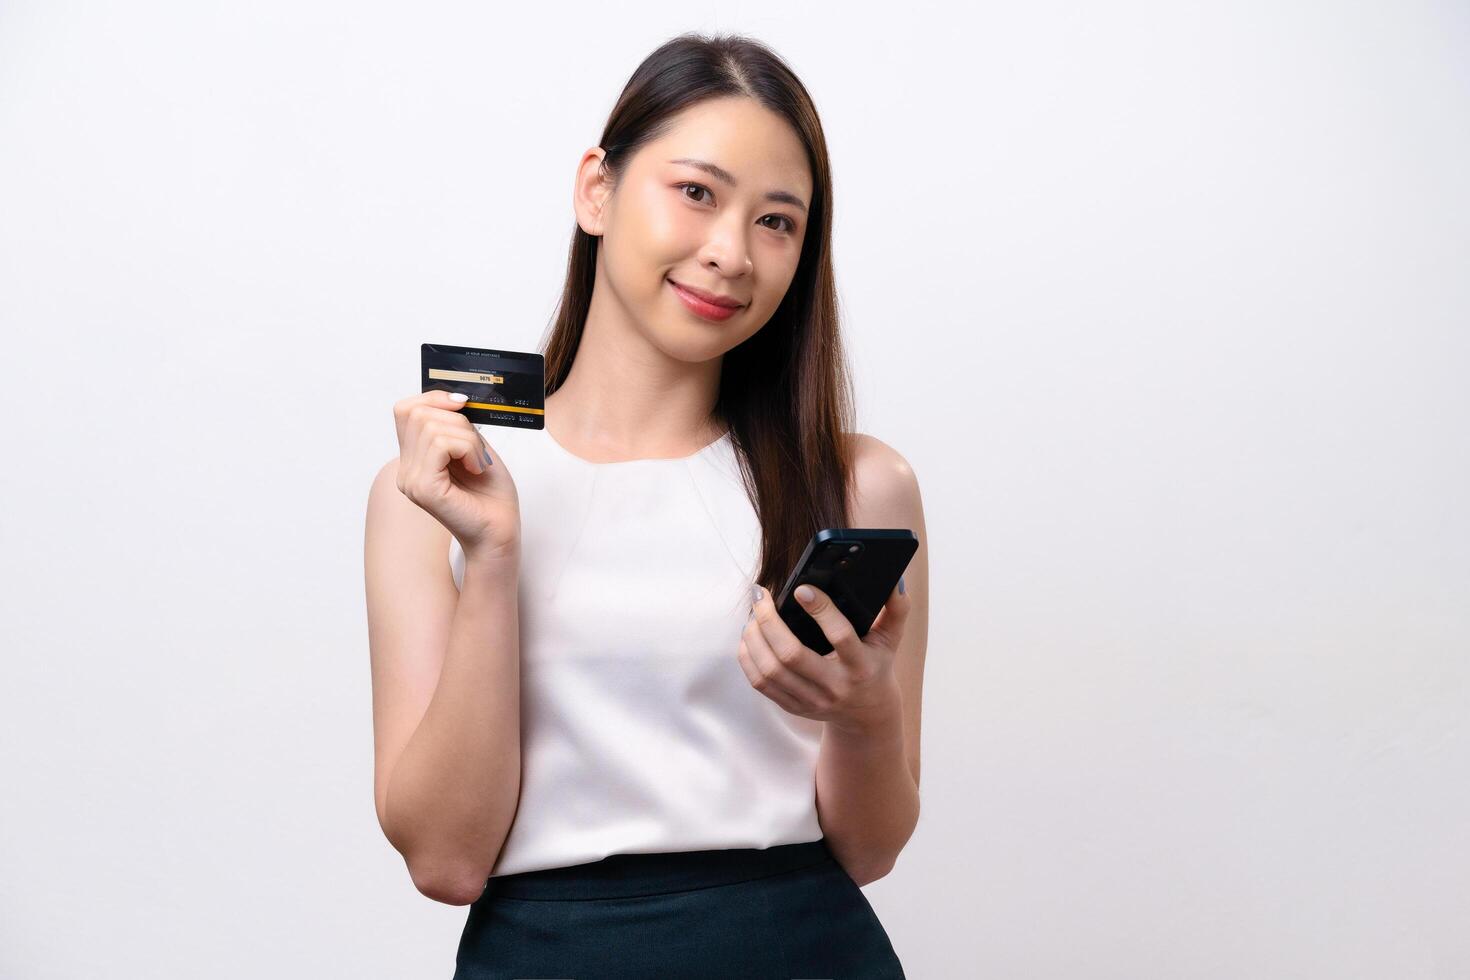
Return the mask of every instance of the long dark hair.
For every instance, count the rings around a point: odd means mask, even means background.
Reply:
[[[854,413],[849,371],[841,339],[831,253],[831,179],[825,138],[814,104],[800,80],[777,53],[745,36],[685,33],[661,45],[636,68],[611,112],[598,145],[605,151],[603,165],[615,189],[628,159],[643,145],[665,133],[674,114],[713,97],[747,96],[788,120],[805,145],[814,186],[798,268],[782,302],[759,332],[725,354],[713,420],[730,430],[746,489],[762,525],[762,550],[756,582],[771,590],[779,589],[814,533],[825,527],[848,527],[847,492],[853,463],[846,435],[853,430]],[[571,369],[592,299],[598,239],[575,226],[563,291],[544,350],[547,395],[561,386]]]

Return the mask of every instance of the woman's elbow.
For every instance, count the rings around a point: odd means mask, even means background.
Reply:
[[[462,868],[448,867],[415,867],[410,865],[409,870],[416,889],[428,898],[448,905],[465,906],[473,903],[483,892],[487,883],[486,875],[466,874]]]

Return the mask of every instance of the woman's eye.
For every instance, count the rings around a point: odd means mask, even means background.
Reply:
[[[692,183],[686,183],[678,185],[678,186],[684,189],[694,188],[695,190],[708,193],[707,189],[700,185]],[[689,198],[692,200],[697,200],[697,198]],[[688,196],[686,192],[686,197]]]
[[[794,222],[782,215],[768,215],[759,220],[764,221],[770,218],[778,219],[778,225],[774,226],[767,225],[766,227],[776,231],[793,232],[795,228]],[[699,198],[689,195],[688,192],[691,188],[697,192],[709,193],[708,189],[698,184],[686,181],[675,186],[685,191],[686,198],[698,202]]]

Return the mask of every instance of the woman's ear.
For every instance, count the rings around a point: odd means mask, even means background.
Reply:
[[[604,209],[613,188],[612,181],[604,167],[605,151],[600,147],[592,147],[585,152],[578,167],[574,188],[574,209],[578,224],[586,234],[599,238],[604,232]]]

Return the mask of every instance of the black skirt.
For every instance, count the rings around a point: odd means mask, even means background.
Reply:
[[[796,978],[899,980],[905,976],[888,936],[857,884],[835,860],[824,839],[773,847],[613,855],[597,862],[489,878],[484,894],[471,905],[457,951],[455,980],[604,980],[610,978],[789,980]]]

